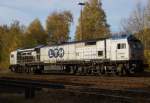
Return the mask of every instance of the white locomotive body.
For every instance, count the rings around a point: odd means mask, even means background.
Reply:
[[[13,51],[10,56],[10,65],[11,63],[10,69],[14,71],[19,71],[23,70],[21,68],[28,68],[28,69],[24,71],[36,71],[40,72],[45,71],[43,70],[49,68],[53,65],[61,66],[61,70],[64,70],[65,72],[74,73],[78,72],[91,73],[95,72],[101,74],[110,72],[114,72],[117,74],[121,73],[121,75],[129,73],[134,73],[138,71],[142,71],[143,57],[143,47],[140,41],[136,39],[136,38],[132,36],[127,36],[129,37],[115,38],[109,38],[86,41],[83,41],[66,43],[59,45],[55,45],[42,47],[38,47],[30,49],[28,49]],[[20,69],[16,69],[16,68],[20,68]]]

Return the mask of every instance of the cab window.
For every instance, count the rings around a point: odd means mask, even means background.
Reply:
[[[124,43],[121,43],[117,44],[117,49],[126,49],[126,44]]]
[[[134,42],[133,44],[132,42],[132,47],[135,49],[142,49],[143,47],[141,43],[139,42]]]

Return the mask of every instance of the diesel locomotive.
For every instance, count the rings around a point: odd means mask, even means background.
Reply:
[[[24,72],[31,73],[29,72],[36,73],[43,73],[46,71],[58,71],[62,73],[75,74],[100,74],[98,75],[108,74],[113,73],[111,74],[123,75],[132,74],[143,71],[143,67],[144,51],[142,43],[136,38],[132,35],[128,35],[130,36],[113,37],[109,38],[102,38],[93,40],[85,41],[80,41],[64,43],[56,45],[44,46],[38,46],[34,48],[24,49],[18,49],[10,53],[10,70],[13,72]]]

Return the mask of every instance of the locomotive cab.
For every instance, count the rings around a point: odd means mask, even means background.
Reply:
[[[33,72],[40,72],[43,70],[43,66],[40,63],[40,48],[44,46],[38,46],[34,48],[24,49],[17,49],[16,51],[12,51],[10,54],[10,64],[9,69],[13,72],[18,72],[16,73],[24,72],[28,72],[26,73]]]
[[[136,37],[130,37],[132,38],[128,38],[129,48],[129,56],[130,60],[131,68],[135,68],[135,71],[138,72],[145,70],[143,68],[144,53],[144,47],[141,42],[141,41],[135,38]]]
[[[130,39],[129,44],[130,48],[129,46],[130,52],[130,60],[143,60],[144,58],[144,51],[143,53],[144,49],[142,43],[138,40],[131,40]]]
[[[17,64],[17,51],[14,51],[10,53],[10,64],[13,65]]]

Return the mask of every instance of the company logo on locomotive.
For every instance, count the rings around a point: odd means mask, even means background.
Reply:
[[[62,48],[58,48],[60,49],[56,48],[54,49],[49,49],[48,54],[49,58],[54,58],[52,57],[56,58],[60,57],[61,59],[64,55],[64,49]]]

